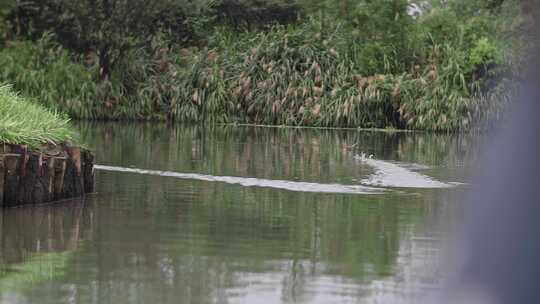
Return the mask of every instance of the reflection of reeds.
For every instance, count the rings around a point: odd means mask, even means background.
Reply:
[[[19,263],[24,261],[27,255],[38,253],[48,253],[70,251],[76,250],[81,240],[84,236],[82,229],[87,228],[81,225],[88,215],[87,210],[82,201],[76,200],[70,200],[69,202],[50,205],[45,205],[8,209],[2,211],[2,243],[4,246],[0,254],[0,260],[4,263]]]
[[[68,276],[57,284],[72,284],[80,299],[94,296],[121,301],[129,297],[153,299],[157,289],[160,296],[176,300],[206,302],[221,289],[243,286],[246,273],[283,273],[298,279],[296,289],[311,286],[306,278],[323,275],[360,281],[380,279],[394,272],[403,238],[407,239],[431,219],[421,220],[432,207],[438,213],[440,195],[428,192],[418,196],[381,196],[325,195],[287,192],[261,188],[249,188],[213,183],[110,173],[103,173],[98,180],[98,189],[101,194],[87,198],[86,205],[77,205],[79,212],[60,206],[45,206],[39,211],[33,208],[6,210],[2,220],[3,254],[13,249],[12,262],[19,262],[20,252],[27,253],[34,249],[38,241],[43,244],[52,239],[50,247],[54,252],[77,249],[67,266]],[[171,128],[163,124],[137,124],[81,123],[82,134],[97,151],[101,161],[157,169],[175,169],[184,164],[186,171],[234,172],[252,175],[275,168],[272,174],[308,177],[312,174],[327,175],[334,181],[342,176],[350,153],[345,146],[375,154],[379,157],[415,161],[426,164],[440,163],[441,158],[461,152],[452,149],[470,144],[466,137],[459,140],[440,134],[393,133],[265,128],[190,126]],[[58,265],[47,261],[49,257],[43,256],[42,265]],[[94,288],[88,288],[87,282],[97,282]],[[130,289],[134,280],[140,288]],[[86,241],[77,248],[70,246]]]
[[[366,173],[367,168],[349,165],[353,155],[362,151],[374,155],[379,159],[391,159],[430,165],[438,165],[446,160],[461,158],[463,153],[472,154],[471,141],[469,136],[453,137],[441,134],[370,132],[360,132],[353,130],[326,130],[283,128],[267,128],[224,126],[183,126],[168,128],[164,125],[106,124],[83,124],[82,129],[83,138],[95,149],[103,164],[126,166],[137,164],[139,168],[218,175],[253,177],[273,179],[289,179],[300,178],[301,180],[323,182],[336,182],[336,178],[349,179]],[[151,149],[140,149],[140,147],[151,147]]]
[[[33,254],[23,262],[11,265],[7,267],[0,267],[0,294],[12,294],[20,290],[24,290],[41,283],[47,282],[54,279],[60,278],[64,276],[69,262],[72,256],[72,252],[66,251],[68,252],[37,254]]]
[[[45,282],[60,278],[65,275],[71,262],[74,251],[77,250],[85,231],[91,230],[92,225],[86,226],[82,222],[89,223],[87,210],[88,206],[84,206],[82,201],[75,200],[63,203],[2,210],[1,215],[2,247],[0,254],[0,294],[12,293],[32,287]]]

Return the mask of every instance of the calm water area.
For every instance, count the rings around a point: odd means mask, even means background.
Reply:
[[[460,220],[458,208],[467,180],[467,171],[473,161],[477,143],[473,136],[436,134],[221,126],[174,126],[146,123],[78,123],[81,135],[96,155],[96,193],[83,199],[35,207],[0,210],[0,304],[39,303],[233,303],[417,303],[444,283],[448,272],[447,258],[454,252],[449,240]]]

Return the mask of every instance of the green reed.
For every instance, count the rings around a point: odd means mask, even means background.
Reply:
[[[218,28],[208,39],[206,46],[185,48],[157,39],[150,48],[130,50],[125,59],[116,66],[110,81],[99,81],[95,54],[89,54],[83,58],[75,57],[50,41],[47,37],[37,42],[16,42],[0,51],[0,81],[7,81],[14,84],[16,89],[38,100],[46,106],[63,112],[74,118],[91,119],[113,119],[164,120],[216,123],[227,122],[299,126],[414,129],[444,131],[464,130],[473,127],[478,119],[489,116],[486,111],[498,112],[500,100],[508,94],[503,90],[482,92],[480,79],[475,79],[468,55],[470,49],[462,42],[436,43],[414,32],[409,45],[422,45],[404,54],[390,44],[384,46],[384,52],[371,59],[380,61],[366,65],[366,50],[371,50],[369,43],[357,43],[349,30],[337,22],[329,24],[322,34],[317,20],[310,19],[297,25],[275,26],[266,31],[234,32],[227,28]]]

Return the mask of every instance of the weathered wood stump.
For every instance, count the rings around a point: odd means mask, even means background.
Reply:
[[[56,158],[55,160],[55,164],[54,168],[55,172],[55,176],[53,188],[53,198],[54,200],[58,200],[62,199],[63,189],[64,185],[64,181],[66,166],[66,162],[67,158]]]
[[[20,175],[19,177],[21,155],[17,154],[4,154],[4,162],[5,166],[3,174],[4,174],[4,199],[2,205],[7,207],[16,206],[18,201],[18,194]]]
[[[31,152],[26,146],[18,145],[0,145],[0,207],[11,207],[24,205],[45,203],[63,199],[81,197],[94,191],[94,157],[91,152],[77,147],[68,146],[54,147],[54,149],[46,149],[42,152]]]
[[[4,157],[3,154],[0,158],[0,201],[3,206],[4,196],[4,189],[5,173],[4,175],[5,169],[4,161]]]

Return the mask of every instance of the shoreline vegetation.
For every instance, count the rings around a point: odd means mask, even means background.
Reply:
[[[74,119],[99,120],[154,120],[189,123],[238,124],[307,127],[444,131],[467,131],[502,116],[513,92],[512,75],[520,64],[519,48],[524,46],[518,32],[525,22],[517,0],[496,1],[488,0],[420,1],[416,4],[403,0],[381,1],[260,1],[250,0],[192,1],[157,0],[152,6],[146,1],[132,1],[129,6],[122,0],[105,1],[116,5],[110,7],[90,1],[26,1],[18,6],[15,1],[1,0],[0,5],[0,32],[4,33],[0,41],[0,82],[13,83],[13,88],[56,113],[63,113]],[[58,142],[61,138],[43,136],[42,142]],[[65,121],[67,116],[52,114],[60,121]]]
[[[78,145],[76,134],[67,116],[47,109],[33,101],[23,97],[14,92],[10,85],[0,85],[0,208],[39,204],[62,200],[68,198],[81,197],[94,191],[94,154]]]
[[[0,144],[15,145],[24,145],[33,150],[41,150],[56,146],[63,144],[78,144],[78,140],[67,116],[47,109],[35,102],[29,100],[14,92],[11,86],[0,84]]]

